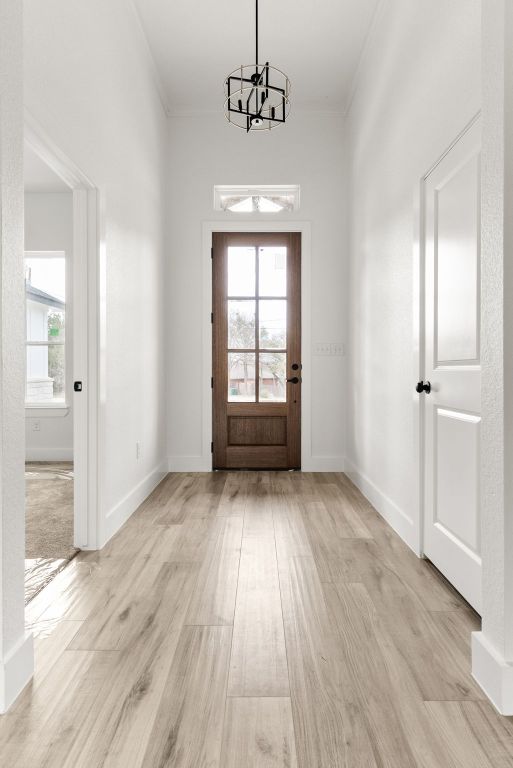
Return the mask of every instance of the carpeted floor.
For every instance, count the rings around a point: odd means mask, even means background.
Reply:
[[[78,551],[73,545],[73,464],[69,462],[54,463],[36,462],[26,464],[26,598],[27,602],[35,596]]]

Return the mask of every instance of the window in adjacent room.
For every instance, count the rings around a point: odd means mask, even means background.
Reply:
[[[66,273],[65,254],[61,252],[44,253],[26,255],[25,262],[26,318],[26,405],[44,407],[65,405],[66,395],[65,356],[66,294]]]

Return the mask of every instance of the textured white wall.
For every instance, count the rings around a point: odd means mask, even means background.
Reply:
[[[301,209],[287,217],[312,222],[312,341],[343,341],[345,337],[345,310],[339,287],[345,283],[345,215],[346,203],[344,171],[343,118],[335,115],[292,114],[288,125],[272,131],[249,135],[227,123],[221,114],[170,119],[170,174],[171,184],[168,211],[168,231],[170,250],[166,312],[166,333],[169,364],[168,379],[168,449],[171,462],[183,463],[202,454],[202,395],[205,384],[202,368],[202,222],[216,220],[247,220],[248,216],[213,211],[214,184],[301,184]],[[326,468],[331,468],[333,460],[341,467],[344,451],[343,358],[312,356],[312,454],[317,462],[326,461]]]
[[[480,0],[425,0],[413,3],[409,0],[383,1],[361,64],[356,91],[348,117],[350,178],[350,271],[348,314],[350,321],[348,373],[347,446],[348,465],[357,480],[371,490],[374,504],[392,511],[391,519],[412,518],[415,471],[412,397],[415,384],[413,366],[413,282],[414,192],[421,178],[481,107]]]
[[[26,459],[39,461],[68,460],[73,457],[73,438],[72,391],[71,383],[72,373],[72,331],[71,280],[73,241],[73,198],[71,192],[25,193],[25,251],[65,251],[66,257],[68,295],[66,357],[66,370],[69,407],[65,410],[41,409],[26,409],[25,433],[26,445]],[[39,422],[40,430],[33,429],[35,421]]]
[[[165,455],[164,384],[164,329],[162,324],[165,163],[166,120],[155,85],[152,65],[130,4],[122,0],[88,0],[87,4],[78,0],[28,0],[24,3],[26,107],[61,150],[89,177],[100,193],[102,251],[106,267],[106,377],[102,401],[104,473],[100,499],[101,513],[100,528],[106,525],[108,534],[130,509],[133,501],[156,480]],[[140,459],[136,459],[136,441],[142,446]]]
[[[4,711],[21,689],[31,673],[32,662],[30,641],[25,639],[24,620],[24,367],[22,350],[24,339],[23,221],[22,28],[21,5],[17,0],[0,0],[0,308],[0,603],[0,712]]]
[[[483,379],[482,476],[483,633],[503,659],[513,663],[513,525],[512,516],[513,494],[513,404],[511,396],[513,384],[513,279],[512,261],[513,235],[513,58],[511,50],[511,35],[513,31],[513,10],[509,0],[483,0],[483,157],[482,180],[482,291]]]

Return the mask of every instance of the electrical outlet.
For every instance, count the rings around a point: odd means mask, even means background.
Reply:
[[[32,425],[32,431],[40,431],[41,429],[41,422],[38,420],[33,420]]]
[[[136,459],[139,460],[141,455],[141,451],[140,442],[137,441],[136,444]]]

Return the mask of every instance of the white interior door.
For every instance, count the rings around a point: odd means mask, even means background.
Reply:
[[[480,125],[476,122],[451,149],[425,181],[425,342],[424,381],[430,383],[431,390],[419,393],[424,409],[424,553],[479,613],[481,606],[481,562],[479,506],[479,471],[481,390],[480,333]]]

